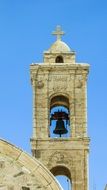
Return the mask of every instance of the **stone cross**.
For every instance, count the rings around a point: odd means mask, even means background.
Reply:
[[[61,40],[61,36],[65,34],[66,33],[61,30],[61,26],[58,25],[56,28],[57,29],[53,32],[52,33],[52,34],[57,36],[57,40]]]

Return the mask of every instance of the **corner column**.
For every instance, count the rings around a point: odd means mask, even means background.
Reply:
[[[36,138],[36,82],[34,78],[32,82],[33,94],[33,138]]]

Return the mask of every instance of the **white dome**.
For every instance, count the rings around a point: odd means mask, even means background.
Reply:
[[[57,40],[54,44],[53,43],[49,50],[50,52],[54,53],[61,52],[66,53],[67,51],[67,53],[71,51],[68,45],[62,41],[61,40]]]

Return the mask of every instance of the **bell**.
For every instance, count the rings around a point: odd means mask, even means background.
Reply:
[[[65,134],[69,131],[65,128],[64,124],[64,120],[63,122],[62,118],[58,118],[58,119],[56,123],[56,127],[53,132],[55,134],[59,134],[61,138],[62,133],[63,134]]]

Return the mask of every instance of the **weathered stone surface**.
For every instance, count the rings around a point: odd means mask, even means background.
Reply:
[[[87,133],[87,77],[89,70],[89,64],[78,63],[78,65],[75,61],[75,52],[70,49],[65,43],[58,39],[51,47],[48,51],[44,52],[44,63],[40,64],[40,63],[33,64],[30,66],[31,78],[33,90],[33,136],[31,140],[32,150],[32,154],[40,160],[54,175],[63,174],[69,177],[72,183],[72,190],[88,190],[88,160],[87,162],[89,147],[89,139]],[[52,106],[54,106],[55,101],[51,102],[58,96],[64,97],[63,105],[69,108],[70,114],[70,134],[69,138],[56,138],[52,139],[50,136],[50,128],[49,130],[50,122],[49,120],[50,116],[50,110]],[[56,105],[61,105],[61,101],[57,101]],[[58,58],[60,62],[57,62]],[[58,34],[59,36],[59,29]]]
[[[6,142],[7,141],[0,140],[0,190],[38,190],[36,189],[43,190],[61,190],[60,186],[58,184],[55,180],[53,176],[40,162],[33,158],[29,155],[20,150],[14,146]]]

